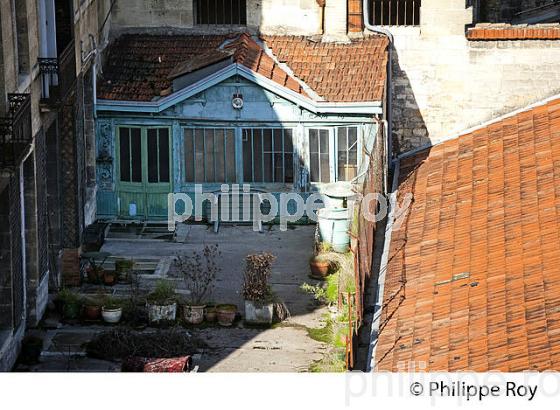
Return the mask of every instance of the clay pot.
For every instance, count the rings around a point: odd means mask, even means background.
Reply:
[[[205,309],[204,313],[205,319],[208,322],[215,322],[217,318],[217,315],[216,306],[207,306]]]
[[[246,300],[245,303],[245,322],[249,324],[266,325],[272,324],[273,317],[274,311],[274,305],[271,303],[262,303]]]
[[[108,286],[112,286],[116,284],[117,280],[117,273],[112,271],[105,271],[103,274],[103,280],[104,284]]]
[[[312,277],[318,279],[324,279],[329,275],[330,271],[330,262],[328,261],[316,258],[312,258],[309,263]]]
[[[86,320],[93,320],[91,321],[98,320],[101,316],[101,308],[100,306],[92,305],[87,305],[85,306],[84,307],[84,316]]]
[[[204,318],[204,313],[205,305],[185,305],[183,308],[183,316],[185,321],[190,324],[199,324],[203,322]]]
[[[96,269],[92,268],[93,267],[88,267],[86,271],[87,275],[88,282],[92,284],[99,284],[102,282],[104,275],[104,270],[100,268]]]
[[[155,325],[167,324],[175,322],[177,309],[177,303],[174,302],[167,304],[149,303],[147,304],[149,320],[149,323]]]
[[[218,322],[221,326],[225,326],[227,327],[231,326],[235,318],[237,311],[237,306],[230,304],[223,304],[216,307],[217,318]]]

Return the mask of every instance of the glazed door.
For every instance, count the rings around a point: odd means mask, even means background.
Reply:
[[[161,219],[167,217],[167,196],[171,189],[171,149],[169,128],[165,127],[144,128],[136,127],[119,127],[117,140],[118,154],[118,190],[119,217],[127,219]]]

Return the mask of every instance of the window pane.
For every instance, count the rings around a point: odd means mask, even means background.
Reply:
[[[215,137],[213,129],[204,129],[205,153],[204,162],[206,171],[205,182],[216,182],[216,176],[215,149],[214,145]]]
[[[252,141],[251,130],[247,129],[242,130],[243,150],[243,177],[244,181],[249,182],[253,182],[253,168]]]
[[[170,182],[169,167],[169,131],[166,127],[165,129],[159,129],[159,182]]]
[[[226,177],[225,182],[236,182],[236,166],[235,143],[235,135],[234,130],[230,129],[225,130],[226,136]]]
[[[141,142],[141,130],[138,128],[131,128],[131,152],[132,174],[132,182],[142,182],[142,165]]]
[[[358,157],[357,146],[358,148],[357,131],[357,127],[342,127],[337,129],[338,138],[337,139],[338,146],[337,150],[338,170],[338,180],[343,181],[348,181],[352,179],[357,175]]]
[[[185,166],[185,182],[195,182],[194,173],[194,167],[195,163],[193,158],[194,154],[194,134],[192,129],[184,129],[184,144]]]
[[[309,131],[310,141],[310,180],[313,182],[330,182],[330,157],[329,152],[330,147],[329,138],[329,131],[324,129],[318,130],[312,130]]]
[[[224,134],[225,130],[221,129],[216,129],[214,132],[215,169],[216,169],[215,180],[214,182],[227,182],[225,171],[225,154],[224,156],[225,148],[225,139]]]
[[[200,183],[205,182],[205,173],[204,150],[204,133],[203,129],[195,129],[195,135],[194,142],[195,140],[194,155],[194,162],[195,178],[195,182]]]
[[[120,138],[120,144],[119,148],[120,158],[120,180],[124,182],[130,182],[130,128],[120,128],[119,134]]]
[[[252,129],[253,141],[253,155],[254,177],[253,182],[263,182],[263,165],[262,142],[262,131],[258,129]]]
[[[157,129],[147,129],[147,139],[148,161],[148,182],[152,183],[156,183],[159,181],[158,174],[158,140]]]

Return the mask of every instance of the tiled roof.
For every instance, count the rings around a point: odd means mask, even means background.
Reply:
[[[409,211],[403,215],[403,224],[393,229],[385,285],[380,331],[375,355],[376,369],[398,371],[412,367],[429,371],[482,371],[497,370],[508,371],[560,369],[560,99],[555,99],[401,160],[398,200],[403,201],[406,194],[413,194],[413,201]]]
[[[306,95],[299,83],[280,68],[248,34],[234,35],[180,35],[166,36],[127,34],[117,39],[110,49],[103,72],[103,77],[98,86],[98,98],[113,100],[147,101],[164,94],[171,86],[171,79],[214,63],[231,55],[236,62],[296,92]]]
[[[331,102],[348,102],[379,101],[383,100],[388,56],[387,49],[389,42],[385,36],[375,35],[361,39],[357,39],[348,44],[334,43],[325,43],[298,36],[264,36],[263,40],[280,62],[286,63],[295,75],[325,100]]]
[[[386,77],[387,53],[388,40],[382,36],[374,36],[347,44],[319,43],[301,37],[283,36],[268,36],[263,39],[282,63],[286,62],[288,67],[280,66],[249,34],[225,35],[174,35],[168,36],[141,34],[129,34],[121,36],[110,47],[101,79],[98,84],[98,98],[112,100],[149,101],[169,93],[173,78],[193,71],[228,58],[293,91],[309,97],[300,80],[324,100],[331,102],[351,102],[382,101]]]
[[[469,28],[467,32],[467,39],[473,41],[487,41],[510,40],[560,40],[560,24],[526,25],[492,24],[479,24],[473,28]]]

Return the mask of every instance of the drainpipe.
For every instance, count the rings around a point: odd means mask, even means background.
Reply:
[[[389,39],[389,52],[387,70],[387,82],[386,86],[387,92],[385,119],[387,131],[387,144],[388,150],[387,154],[388,160],[388,168],[392,167],[393,154],[392,131],[392,77],[393,55],[393,50],[394,38],[391,32],[385,29],[370,24],[369,7],[369,0],[363,0],[363,11],[364,25],[367,30],[384,35]]]

